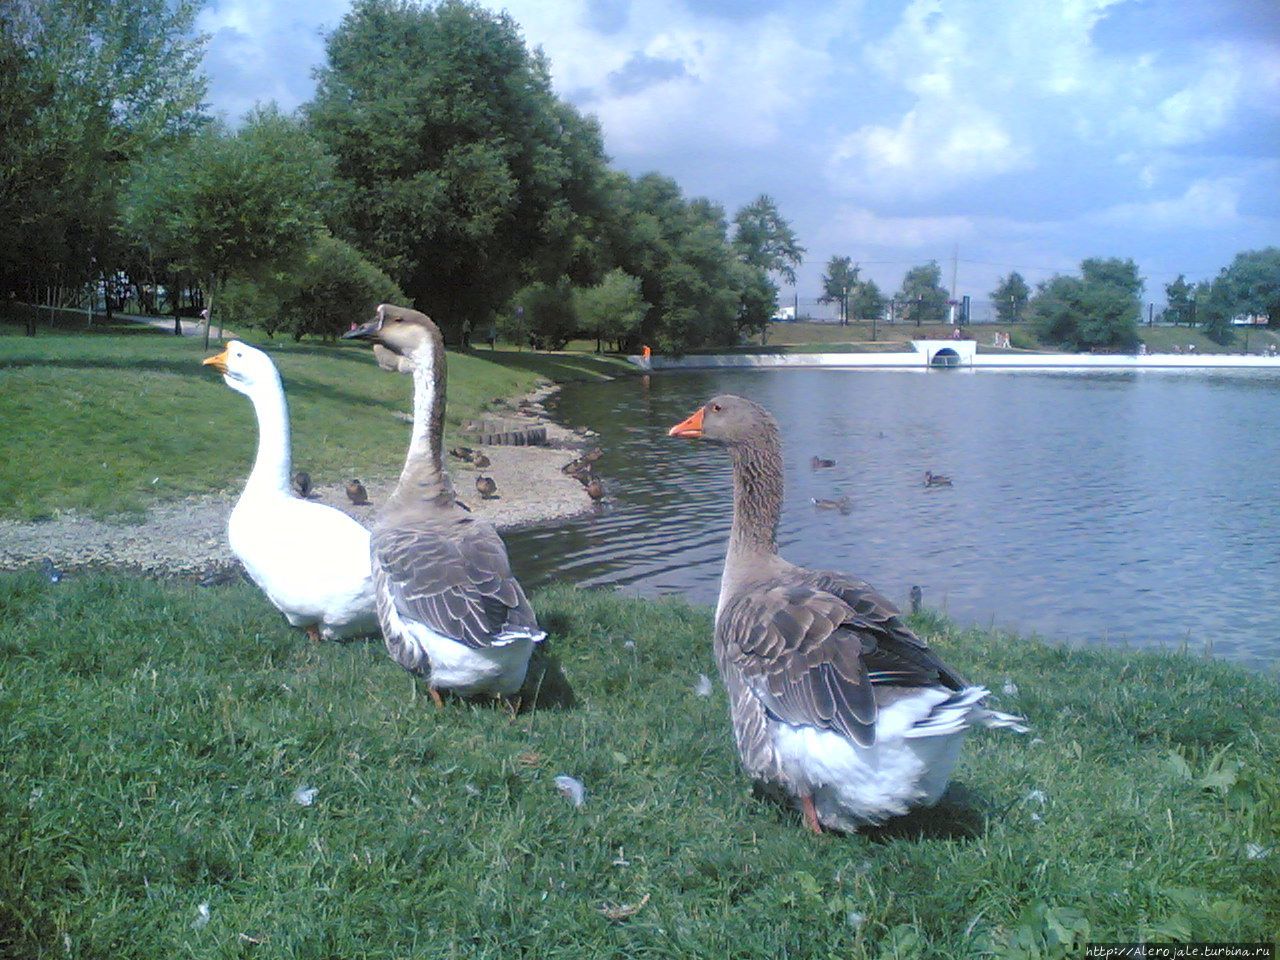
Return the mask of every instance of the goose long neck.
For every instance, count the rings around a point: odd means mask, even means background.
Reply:
[[[446,493],[452,496],[452,485],[444,468],[442,447],[446,389],[446,370],[443,358],[443,344],[425,346],[413,355],[414,411],[412,432],[408,451],[395,495],[417,499],[429,499]]]
[[[730,561],[736,557],[754,554],[777,554],[776,532],[781,513],[783,497],[783,475],[779,441],[775,429],[770,425],[750,442],[731,446],[734,482],[734,509],[729,551]]]
[[[280,493],[288,493],[291,470],[290,430],[287,404],[281,382],[277,374],[270,381],[256,385],[249,395],[254,406],[258,425],[258,444],[255,462],[246,485],[246,491]]]

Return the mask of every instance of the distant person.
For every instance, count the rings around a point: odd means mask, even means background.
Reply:
[[[1192,354],[1196,353],[1196,347],[1194,343],[1187,345],[1187,353]]]
[[[492,352],[496,347],[496,338],[497,336],[496,323],[491,321],[488,326],[486,332],[486,340]]]
[[[961,330],[957,326],[951,335],[951,339],[956,340],[962,339]]]
[[[470,349],[470,346],[472,327],[470,319],[464,319],[462,326],[462,343],[463,349]]]
[[[1138,355],[1143,356],[1147,355],[1148,351],[1145,342],[1140,341],[1138,347]]]

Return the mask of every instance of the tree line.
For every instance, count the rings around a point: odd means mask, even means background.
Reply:
[[[464,326],[554,348],[579,335],[628,350],[645,343],[665,352],[728,345],[765,329],[775,310],[779,282],[793,282],[805,252],[772,198],[763,194],[731,215],[709,199],[685,197],[673,179],[656,173],[635,177],[610,168],[597,122],[554,95],[547,58],[526,46],[515,21],[462,0],[359,0],[329,36],[313,99],[293,114],[260,105],[234,129],[209,117],[200,65],[207,39],[192,33],[200,0],[18,0],[0,16],[0,297],[60,306],[96,290],[110,312],[130,297],[149,310],[191,315],[207,308],[217,320],[294,335],[336,336],[378,300],[410,302],[434,316],[455,342]],[[1136,339],[1144,284],[1132,260],[1092,258],[1081,262],[1079,275],[1056,276],[1031,288],[1015,271],[991,292],[1000,320],[1032,322],[1043,339],[1079,348],[1131,346]],[[1211,282],[1168,284],[1166,317],[1203,326],[1214,339],[1230,339],[1232,315],[1264,314],[1280,325],[1280,251],[1269,249],[1242,253]],[[933,323],[946,317],[948,298],[936,260],[909,269],[896,293],[885,295],[848,256],[830,258],[821,299],[840,304],[843,316]]]
[[[1041,341],[1071,349],[1133,349],[1140,339],[1145,281],[1133,259],[1087,258],[1081,262],[1078,275],[1055,275],[1031,288],[1016,270],[1001,278],[989,295],[1000,323],[1027,322]],[[1182,274],[1164,288],[1167,303],[1160,320],[1198,326],[1215,342],[1228,345],[1235,337],[1232,320],[1239,316],[1264,317],[1271,328],[1280,328],[1280,247],[1241,252],[1213,279],[1190,285]],[[849,257],[832,256],[823,275],[820,301],[840,305],[842,321],[884,317],[905,322],[940,322],[947,319],[950,297],[941,283],[941,271],[936,261],[910,268],[892,298],[886,298],[874,281],[859,279],[860,270]]]
[[[513,19],[464,1],[358,0],[328,38],[314,98],[294,114],[259,105],[234,130],[208,116],[200,64],[207,38],[193,35],[196,0],[49,0],[15,4],[0,16],[0,167],[0,289],[6,298],[53,304],[80,299],[92,286],[112,310],[127,295],[175,314],[207,309],[220,321],[294,335],[335,336],[380,299],[414,303],[456,339],[464,324],[557,347],[580,332],[631,350],[643,342],[669,352],[731,343],[768,325],[780,280],[791,280],[805,253],[772,199],[764,194],[732,215],[707,199],[685,197],[674,180],[656,173],[634,178],[609,167],[598,123],[553,94],[547,58],[526,46]]]

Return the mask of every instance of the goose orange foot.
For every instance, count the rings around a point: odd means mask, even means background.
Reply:
[[[824,831],[818,818],[815,805],[812,796],[806,794],[801,797],[803,813],[806,826],[810,831],[817,835],[821,835]]]
[[[433,687],[429,687],[428,690],[430,696],[437,709],[442,709],[444,706],[443,698],[437,689]]]

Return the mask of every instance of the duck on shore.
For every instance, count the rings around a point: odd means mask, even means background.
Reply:
[[[983,702],[989,691],[967,683],[904,624],[896,607],[864,581],[838,572],[808,570],[778,556],[776,533],[784,499],[781,444],[776,421],[764,408],[742,397],[718,395],[668,432],[670,436],[706,441],[726,449],[733,466],[733,519],[715,618],[713,650],[729,699],[732,726],[743,768],[753,779],[781,790],[796,802],[810,831],[851,830],[936,803],[942,796],[968,730],[976,725],[1026,731],[1021,718],[988,709]]]
[[[426,678],[433,701],[440,707],[442,689],[464,696],[485,695],[513,697],[523,684],[533,646],[544,638],[533,609],[512,572],[504,543],[493,526],[460,507],[444,462],[442,442],[446,394],[446,364],[443,339],[438,327],[426,315],[411,309],[383,303],[372,320],[346,333],[343,337],[369,340],[394,354],[410,365],[414,387],[413,429],[405,463],[398,482],[383,506],[372,531],[371,549],[379,618],[389,655],[410,672]]]

